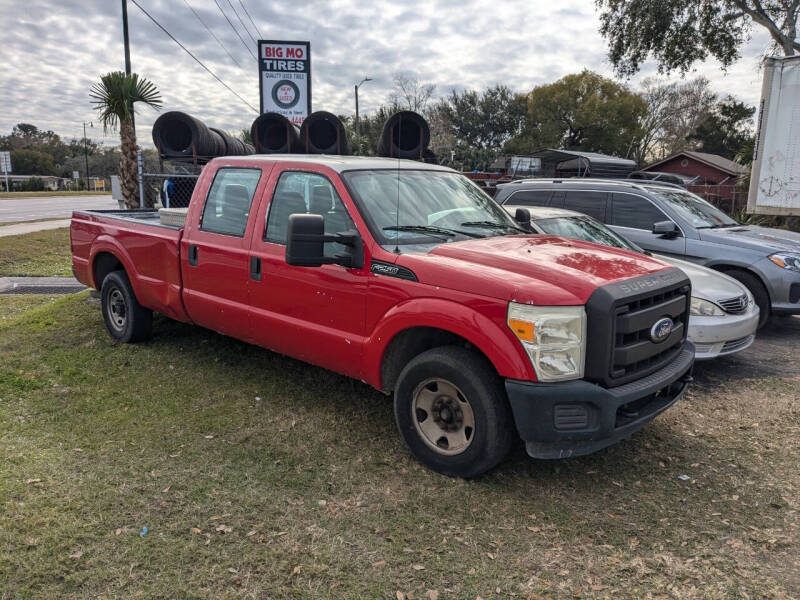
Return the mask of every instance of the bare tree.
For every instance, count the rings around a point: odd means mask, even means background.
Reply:
[[[391,103],[401,108],[419,112],[425,112],[428,103],[434,94],[436,86],[432,84],[421,83],[417,77],[406,73],[394,73],[393,78],[394,90],[390,97]]]
[[[688,145],[687,139],[710,114],[717,97],[711,89],[709,80],[701,77],[683,83],[669,83],[657,78],[648,78],[643,81],[640,93],[648,105],[648,111],[641,121],[641,135],[633,149],[633,158],[640,164],[652,161],[681,150]]]

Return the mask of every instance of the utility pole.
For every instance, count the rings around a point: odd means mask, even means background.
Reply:
[[[84,142],[85,164],[86,190],[88,193],[89,189],[89,176],[88,153],[88,143],[86,135],[86,124],[84,121],[83,124]]]
[[[123,40],[124,42],[125,71],[127,75],[131,74],[130,46],[129,41],[128,23],[127,0],[121,0],[122,8]],[[135,118],[133,112],[133,108],[131,105],[131,123],[135,136]]]
[[[360,85],[373,80],[371,78],[365,77],[363,80],[354,86],[355,100],[355,124],[356,142],[359,155],[361,151],[360,140],[359,106],[358,93]]]
[[[124,43],[125,65],[125,70],[126,74],[131,75],[130,49],[129,42],[128,23],[127,0],[121,0],[122,6],[123,37]]]

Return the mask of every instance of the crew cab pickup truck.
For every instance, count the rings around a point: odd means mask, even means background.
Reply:
[[[695,350],[686,337],[691,283],[680,270],[645,255],[562,237],[530,234],[521,228],[531,215],[511,216],[463,176],[445,167],[408,161],[359,157],[273,155],[214,159],[202,170],[182,227],[162,225],[156,211],[75,211],[71,225],[72,266],[78,280],[101,291],[103,319],[111,336],[122,342],[142,341],[150,335],[153,312],[211,329],[363,381],[393,396],[396,423],[409,448],[422,463],[442,473],[470,478],[491,469],[504,458],[518,433],[532,458],[558,458],[590,453],[629,436],[681,398],[690,382]]]

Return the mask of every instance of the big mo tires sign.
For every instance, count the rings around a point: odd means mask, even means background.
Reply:
[[[259,56],[259,72],[261,107],[261,113],[272,112],[282,114],[293,123],[299,126],[311,111],[310,42],[274,41],[260,40],[258,44]]]

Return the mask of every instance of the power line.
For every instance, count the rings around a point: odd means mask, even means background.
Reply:
[[[219,39],[202,19],[192,6],[189,4],[188,0],[184,0],[185,3],[209,33],[217,42],[234,62],[241,68],[243,68],[239,62]]]
[[[258,113],[258,110],[228,85],[202,62],[166,29],[135,0],[130,1],[135,5],[158,27],[188,54],[205,70],[217,80],[221,84],[255,112]]]
[[[244,46],[252,56],[253,58],[257,60],[257,58],[248,44],[244,40],[234,25],[223,10],[218,1],[219,0],[214,0],[217,7],[231,27]]]
[[[232,3],[231,0],[227,0],[229,5],[233,11],[243,28],[255,44],[257,44],[257,40],[255,40],[247,27]]]
[[[263,39],[263,37],[254,21],[247,10],[243,2],[243,0],[239,0],[239,3],[253,26],[259,37],[259,38]]]

